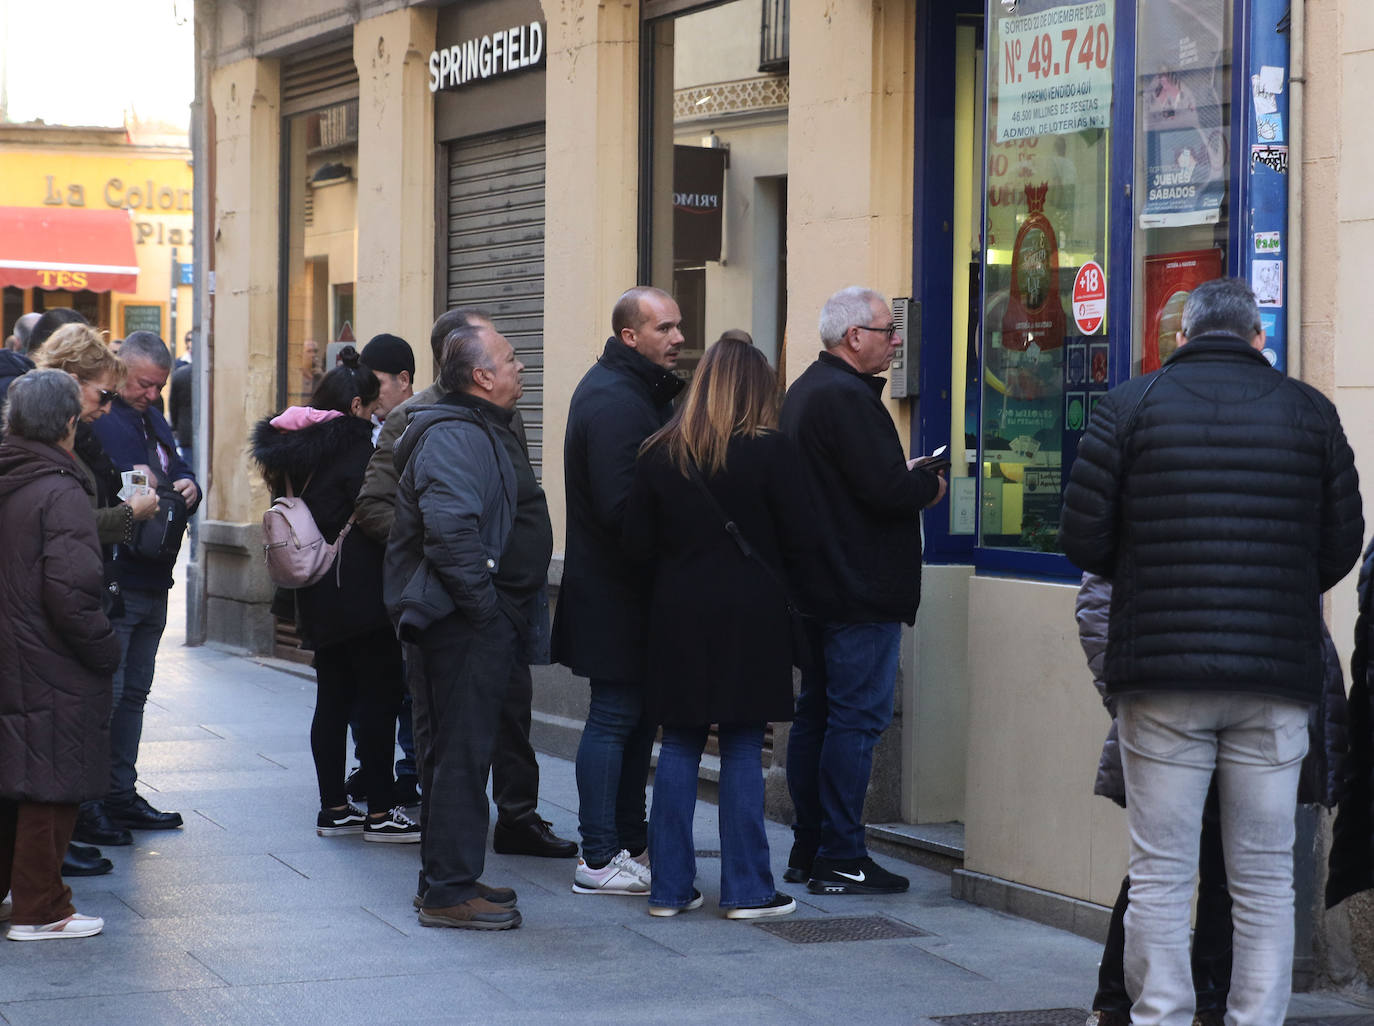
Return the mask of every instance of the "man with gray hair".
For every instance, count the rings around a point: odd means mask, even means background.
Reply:
[[[102,801],[85,806],[78,821],[77,838],[89,844],[131,844],[130,829],[175,829],[183,825],[180,813],[157,811],[135,791],[137,761],[145,706],[154,676],[156,656],[166,621],[168,596],[180,538],[170,551],[142,552],[132,536],[115,547],[115,566],[125,610],[112,621],[124,654],[114,680],[114,703],[111,725],[111,764],[110,791]],[[171,353],[154,332],[138,331],[125,338],[120,355],[127,368],[126,378],[108,413],[91,424],[95,434],[118,471],[144,470],[181,526],[199,503],[200,492],[193,473],[179,454],[170,427],[152,405],[160,396],[172,366]],[[161,515],[149,524],[164,522]]]
[[[822,309],[818,327],[825,349],[787,391],[779,427],[798,444],[824,539],[821,556],[808,584],[808,605],[821,622],[813,664],[805,668],[788,746],[787,780],[796,812],[794,843],[784,878],[822,894],[881,894],[907,891],[910,881],[877,865],[867,853],[862,816],[875,745],[891,721],[902,623],[913,625],[919,603],[922,554],[920,512],[945,497],[945,476],[910,461],[882,397],[886,371],[901,341],[886,299],[876,291],[852,286],[831,295]]]
[[[510,427],[522,390],[521,365],[510,342],[485,319],[454,328],[444,343],[440,383],[446,394],[431,406],[411,410],[408,426],[395,445],[395,462],[400,475],[384,567],[384,599],[402,641],[410,643],[409,658],[418,658],[430,739],[422,766],[422,875],[415,901],[421,925],[486,930],[515,929],[521,922],[514,891],[482,884],[489,806],[485,791],[506,698],[511,692],[529,693],[529,662],[548,630],[538,622],[553,542],[548,507],[523,443]]]
[[[5,348],[0,350],[0,415],[4,411],[6,403],[6,394],[11,383],[34,368],[34,362],[26,354],[27,344],[33,327],[41,317],[40,313],[34,312],[22,315],[17,319],[10,337]]]
[[[1085,571],[1111,578],[1113,589],[1104,671],[1107,698],[1115,700],[1130,836],[1130,902],[1125,921],[1125,972],[1135,1026],[1186,1026],[1193,1021],[1195,995],[1189,956],[1190,910],[1204,801],[1215,772],[1234,925],[1232,970],[1226,1020],[1232,1026],[1270,1026],[1283,1022],[1290,995],[1294,939],[1293,849],[1296,793],[1307,742],[1309,709],[1319,700],[1324,675],[1320,595],[1347,575],[1360,552],[1364,524],[1353,457],[1334,405],[1312,386],[1286,377],[1266,360],[1260,313],[1247,282],[1220,278],[1200,285],[1186,300],[1177,349],[1160,370],[1115,387],[1095,408],[1071,471],[1060,525],[1067,556]]]

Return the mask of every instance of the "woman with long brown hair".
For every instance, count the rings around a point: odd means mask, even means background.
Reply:
[[[791,720],[793,705],[790,592],[814,542],[799,461],[789,439],[777,432],[776,379],[763,354],[746,342],[724,337],[707,350],[680,409],[667,426],[644,442],[625,516],[627,548],[652,565],[653,581],[649,620],[648,714],[664,726],[651,814],[651,915],[669,916],[701,906],[703,899],[696,887],[692,828],[699,762],[711,724],[717,724],[720,744],[719,819],[722,855],[720,905],[728,918],[748,919],[788,914],[796,902],[775,890],[765,829],[761,753],[766,724]]]

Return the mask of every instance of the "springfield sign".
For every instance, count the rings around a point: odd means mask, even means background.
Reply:
[[[432,52],[429,61],[429,87],[431,92],[454,89],[471,82],[485,80],[540,65],[545,58],[545,33],[543,24],[534,22],[529,24],[499,31]]]
[[[998,21],[997,66],[992,83],[996,90],[996,139],[1000,143],[1109,127],[1112,95],[1114,27],[1111,2],[1095,0],[1089,3],[1063,4],[1031,13],[1001,16]]]

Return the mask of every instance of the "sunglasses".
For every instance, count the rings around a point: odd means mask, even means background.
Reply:
[[[113,390],[98,389],[98,393],[100,398],[100,405],[110,404],[117,397],[119,393]]]

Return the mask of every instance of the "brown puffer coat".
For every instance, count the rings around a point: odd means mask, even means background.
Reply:
[[[85,477],[68,454],[54,446],[8,437],[0,446],[0,537],[4,538],[4,558],[0,560],[0,799],[71,804],[103,794],[108,788],[112,677],[121,657],[120,644],[102,610],[103,566]]]

